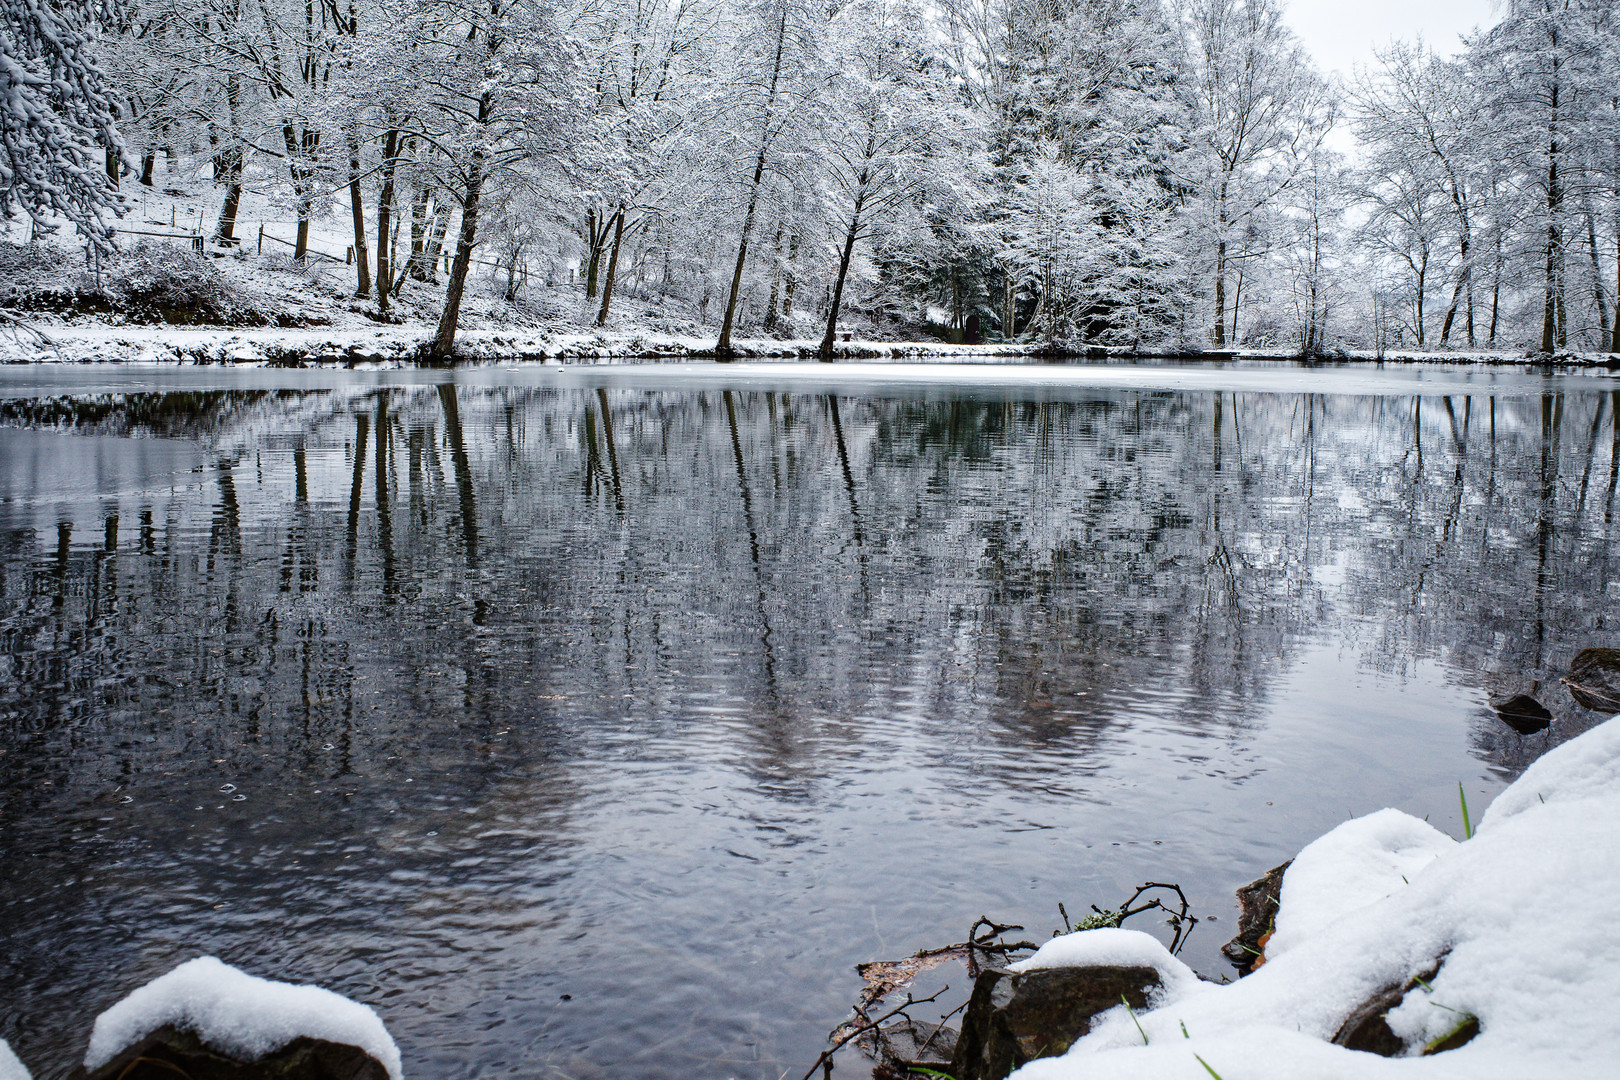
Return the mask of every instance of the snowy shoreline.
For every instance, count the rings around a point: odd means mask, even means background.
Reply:
[[[1287,869],[1263,968],[1229,986],[1201,982],[1151,937],[1131,931],[1085,931],[1054,939],[1013,971],[1115,964],[1127,944],[1134,962],[1160,969],[1162,985],[1144,1012],[1116,1006],[1101,1014],[1064,1055],[1031,1061],[1014,1074],[1022,1080],[1207,1080],[1208,1076],[1291,1079],[1303,1077],[1499,1077],[1607,1075],[1620,1061],[1620,1033],[1609,1010],[1620,991],[1620,946],[1610,926],[1620,877],[1620,718],[1615,718],[1548,752],[1494,800],[1472,833],[1458,840],[1409,815],[1388,809],[1347,821],[1306,846]],[[1376,1015],[1387,1023],[1387,1057],[1358,1048],[1345,1030]],[[1576,896],[1592,899],[1586,904],[1558,903]]]
[[[188,365],[354,366],[359,365],[415,366],[432,328],[415,324],[381,327],[320,327],[311,329],[145,326],[123,326],[97,323],[16,330],[0,339],[0,364],[87,363],[146,363]],[[1193,353],[1087,346],[1053,349],[1041,345],[1008,343],[968,345],[934,341],[838,341],[833,361],[928,361],[1149,363],[1176,362],[1211,363],[1245,362],[1299,365],[1307,368],[1348,362],[1390,365],[1530,366],[1582,369],[1620,367],[1620,357],[1598,354],[1527,355],[1519,352],[1400,352],[1378,356],[1363,351],[1309,359],[1272,350],[1246,349]],[[530,328],[468,329],[459,334],[457,362],[601,360],[651,362],[713,359],[713,337],[622,331],[590,331]],[[819,360],[819,343],[811,339],[739,339],[734,346],[738,360]]]

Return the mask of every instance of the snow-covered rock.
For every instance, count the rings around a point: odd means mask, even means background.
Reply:
[[[1548,753],[1496,799],[1473,838],[1459,844],[1390,809],[1346,823],[1308,847],[1285,874],[1278,929],[1262,970],[1232,985],[1169,992],[1157,1009],[1102,1017],[1065,1055],[1033,1062],[1014,1074],[1021,1080],[1090,1080],[1138,1078],[1204,1080],[1303,1080],[1314,1077],[1514,1078],[1620,1076],[1620,1029],[1612,1010],[1620,995],[1620,936],[1613,932],[1620,895],[1620,717]],[[1412,985],[1386,1020],[1410,1049],[1408,1056],[1387,1059],[1330,1043],[1349,1014],[1382,991]],[[1469,1015],[1478,1018],[1479,1035],[1458,1049],[1417,1057],[1422,1047],[1453,1030]],[[1440,963],[1432,982],[1411,982]]]
[[[193,1033],[208,1047],[240,1060],[255,1060],[279,1049],[301,1036],[359,1047],[383,1065],[391,1080],[401,1080],[400,1051],[373,1009],[318,987],[275,982],[251,976],[212,957],[200,957],[137,989],[96,1019],[84,1065],[91,1073],[143,1038],[166,1025]]]
[[[1009,965],[1007,969],[1019,975],[1038,970],[1068,967],[1143,967],[1155,969],[1159,975],[1163,995],[1168,999],[1196,992],[1205,986],[1191,968],[1169,953],[1159,941],[1146,933],[1120,928],[1099,928],[1055,937],[1043,945],[1036,953],[1022,961]]]
[[[30,1072],[11,1049],[8,1043],[0,1038],[0,1080],[32,1080]]]

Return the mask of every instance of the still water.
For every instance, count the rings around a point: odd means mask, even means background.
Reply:
[[[352,373],[73,368],[0,371],[0,1033],[43,1080],[61,1078],[82,1054],[95,1013],[186,958],[211,953],[261,976],[318,983],[377,1006],[414,1077],[799,1077],[857,990],[853,964],[958,940],[981,913],[1048,935],[1058,905],[1116,904],[1143,880],[1179,881],[1205,917],[1182,955],[1209,976],[1230,971],[1216,950],[1233,929],[1231,891],[1344,818],[1391,804],[1460,834],[1459,781],[1475,814],[1539,753],[1597,723],[1557,683],[1580,647],[1620,644],[1620,582],[1613,578],[1620,384],[1606,377],[1423,369],[1026,368],[836,377],[812,365],[793,373],[694,368]],[[1532,692],[1556,715],[1549,731],[1521,737],[1487,703]]]

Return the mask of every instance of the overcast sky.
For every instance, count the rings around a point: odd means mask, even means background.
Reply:
[[[1499,0],[1285,0],[1286,19],[1312,54],[1324,75],[1336,71],[1348,79],[1355,65],[1371,65],[1373,49],[1389,44],[1391,39],[1411,40],[1419,35],[1438,52],[1446,55],[1459,50],[1458,34],[1495,23]]]

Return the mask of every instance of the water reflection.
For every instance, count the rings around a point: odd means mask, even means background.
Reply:
[[[1108,901],[1146,877],[1180,879],[1204,908],[1224,913],[1230,888],[1346,815],[1391,803],[1445,821],[1459,778],[1486,796],[1546,748],[1596,722],[1556,685],[1575,650],[1610,641],[1620,596],[1608,582],[1620,443],[1609,385],[1416,397],[1125,390],[894,391],[857,396],[766,387],[503,384],[484,373],[472,384],[282,386],[155,392],[46,387],[0,400],[0,987],[0,1030],[44,1078],[66,1075],[97,1009],[183,958],[209,950],[264,975],[317,981],[379,1005],[416,1075],[775,1075],[811,1060],[846,999],[853,962],[950,938],[982,911],[1045,926],[1056,905]],[[1515,693],[1534,693],[1555,715],[1548,731],[1519,736],[1486,707]],[[1220,925],[1188,955],[1215,972]]]

